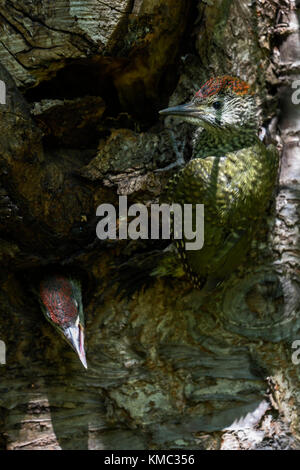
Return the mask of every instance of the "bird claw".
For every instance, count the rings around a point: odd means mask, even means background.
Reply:
[[[176,160],[170,164],[163,168],[156,169],[155,172],[163,172],[168,171],[175,168],[180,168],[184,166],[185,164],[184,155],[183,157],[184,150],[186,143],[186,138],[185,136],[179,150],[173,131],[170,129],[168,129],[169,134],[172,145],[173,146],[173,150],[176,156]]]
[[[176,160],[176,161],[170,164],[163,168],[160,168],[153,171],[156,172],[163,172],[168,171],[175,168],[184,166],[184,163],[186,162],[179,160],[181,161]]]

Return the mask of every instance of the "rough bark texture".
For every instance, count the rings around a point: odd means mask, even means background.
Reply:
[[[7,345],[7,365],[0,365],[0,449],[275,449],[300,448],[300,425],[299,366],[292,364],[292,341],[300,338],[299,233],[299,204],[300,194],[299,139],[300,107],[291,103],[292,81],[299,78],[299,9],[293,1],[277,0],[248,2],[235,0],[198,1],[154,0],[118,1],[112,0],[0,1],[0,77],[7,85],[7,104],[0,106],[0,185],[0,223],[1,235],[0,337]],[[117,264],[140,254],[164,249],[163,243],[132,241],[99,242],[95,237],[96,209],[101,202],[116,203],[120,194],[129,196],[129,202],[156,202],[171,172],[154,172],[175,160],[174,146],[163,121],[158,118],[158,109],[187,100],[208,77],[225,73],[239,76],[254,85],[259,99],[261,122],[283,150],[279,182],[265,222],[239,270],[203,304],[187,280],[159,279],[129,299],[116,298],[118,285],[111,281]],[[83,278],[87,337],[88,372],[83,370],[75,356],[43,318],[32,290],[42,271],[55,264],[78,271]],[[175,125],[174,135],[187,160],[191,155],[189,126]]]

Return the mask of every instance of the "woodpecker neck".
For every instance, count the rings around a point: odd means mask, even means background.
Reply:
[[[222,157],[227,153],[236,151],[242,148],[246,148],[251,146],[258,142],[259,140],[257,136],[257,129],[249,127],[242,127],[236,130],[230,129],[216,129],[212,132],[202,128],[197,129],[194,136],[193,154],[193,158],[205,158],[209,156]]]

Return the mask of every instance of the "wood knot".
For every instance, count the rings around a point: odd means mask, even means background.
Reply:
[[[298,284],[287,276],[285,277],[277,274],[271,271],[259,271],[251,274],[241,280],[237,280],[235,284],[225,292],[223,299],[222,312],[222,318],[224,321],[224,327],[229,330],[250,338],[260,338],[269,341],[275,342],[296,337],[300,328],[300,289]]]

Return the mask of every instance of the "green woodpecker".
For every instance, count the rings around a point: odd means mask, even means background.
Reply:
[[[84,346],[84,317],[81,292],[81,287],[80,282],[76,279],[67,277],[60,274],[51,274],[40,281],[39,291],[40,303],[44,314],[46,318],[64,338],[77,354],[84,367],[87,368],[87,365]]]
[[[164,116],[174,116],[196,126],[193,144],[193,157],[169,182],[166,193],[166,202],[184,204],[204,204],[204,247],[197,251],[184,250],[185,240],[176,243],[185,271],[195,287],[202,289],[204,285],[214,286],[229,275],[240,263],[249,246],[255,230],[270,200],[276,179],[278,164],[278,153],[273,145],[266,147],[258,138],[257,110],[254,97],[247,83],[237,78],[229,76],[223,76],[210,79],[206,82],[189,103],[161,110],[160,114]]]

